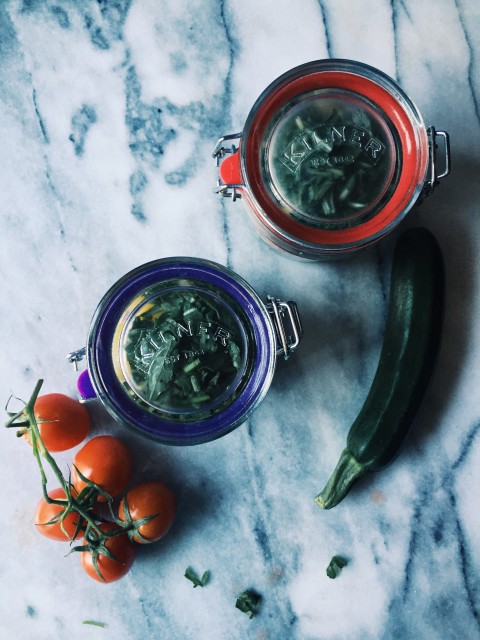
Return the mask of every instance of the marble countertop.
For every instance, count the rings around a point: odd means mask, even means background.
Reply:
[[[1,437],[0,624],[2,638],[35,640],[95,638],[193,640],[384,640],[480,639],[480,332],[479,187],[480,111],[480,5],[472,0],[323,0],[300,3],[289,0],[175,0],[7,0],[0,4],[0,127],[1,343],[0,398],[27,397],[40,377],[45,379],[44,390],[75,394],[76,378],[64,355],[84,345],[92,314],[103,293],[123,274],[147,260],[176,255],[204,257],[229,266],[262,294],[296,300],[304,323],[304,339],[294,357],[278,364],[273,384],[263,403],[247,422],[222,439],[199,446],[179,448],[152,444],[118,425],[99,406],[91,405],[95,433],[117,433],[132,448],[137,477],[154,477],[170,484],[180,500],[174,529],[161,543],[141,548],[131,573],[112,585],[100,585],[84,575],[78,559],[35,532],[32,517],[41,489],[32,452],[6,430]],[[240,130],[255,99],[272,80],[298,64],[327,57],[348,58],[371,64],[395,78],[419,108],[426,122],[450,133],[453,173],[426,202],[411,212],[401,227],[422,224],[435,234],[445,255],[448,297],[439,362],[411,437],[394,465],[361,481],[338,507],[324,512],[312,500],[325,484],[369,388],[378,361],[388,302],[389,263],[395,235],[357,257],[337,263],[297,262],[268,247],[256,233],[242,206],[214,194],[217,173],[210,155],[218,136]],[[251,620],[235,608],[235,595],[249,587],[263,595],[259,614]],[[194,590],[184,576],[186,567],[212,571],[209,585]],[[326,577],[325,569],[334,554],[344,555],[349,563],[335,581]],[[85,619],[106,623],[104,628],[84,625]],[[58,462],[67,466],[72,454],[64,452]]]

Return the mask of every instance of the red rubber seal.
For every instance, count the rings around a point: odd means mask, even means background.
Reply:
[[[342,71],[320,71],[289,80],[264,98],[253,118],[246,139],[241,140],[245,147],[243,157],[244,163],[240,168],[245,177],[242,181],[251,191],[251,204],[257,217],[273,233],[285,241],[283,234],[312,245],[342,245],[363,244],[385,232],[411,203],[419,183],[423,183],[428,161],[428,143],[426,130],[422,135],[395,96],[374,81],[354,73]],[[260,149],[268,123],[281,107],[297,96],[316,89],[341,89],[356,93],[366,98],[383,111],[396,131],[399,147],[399,157],[400,169],[396,189],[380,211],[371,218],[356,226],[335,230],[313,228],[286,215],[272,199],[265,186],[260,169]],[[238,159],[232,156],[230,170]]]

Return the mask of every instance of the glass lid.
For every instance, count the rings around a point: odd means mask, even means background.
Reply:
[[[243,387],[242,383],[247,375],[249,352],[252,346],[245,316],[240,306],[225,294],[205,289],[205,285],[191,280],[170,280],[145,291],[126,307],[118,322],[113,341],[112,356],[117,377],[133,400],[147,406],[151,410],[186,420],[198,417],[198,412],[213,411],[223,408],[235,400]]]
[[[395,188],[400,168],[396,140],[387,116],[364,96],[346,89],[324,88],[300,94],[282,106],[269,122],[264,133],[260,162],[263,178],[272,198],[284,213],[311,227],[338,229],[359,224],[372,217],[389,198]]]

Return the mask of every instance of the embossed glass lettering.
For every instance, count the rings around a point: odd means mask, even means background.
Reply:
[[[153,407],[177,411],[190,410],[210,404],[225,394],[244,365],[246,354],[241,326],[232,311],[213,297],[186,289],[167,292],[150,299],[138,311],[125,327],[121,359],[121,369],[125,377],[127,392],[134,398],[138,397]]]
[[[307,132],[303,131],[285,146],[280,157],[282,164],[294,174],[302,164],[313,152],[327,154],[331,152],[335,144],[342,143],[350,144],[363,150],[369,159],[376,162],[385,150],[385,146],[376,137],[371,137],[367,131],[360,128],[336,124],[334,125],[323,125]],[[325,164],[333,165],[329,158],[325,156]],[[333,160],[333,164],[339,163]]]

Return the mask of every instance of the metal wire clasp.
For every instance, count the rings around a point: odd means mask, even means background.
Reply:
[[[272,317],[277,339],[277,347],[276,356],[283,355],[286,360],[292,354],[299,344],[303,331],[296,303],[292,301],[285,302],[275,298],[268,296],[267,310]],[[288,326],[285,325],[288,319]]]
[[[450,172],[451,168],[451,161],[449,136],[447,132],[442,130],[437,130],[432,125],[427,130],[429,149],[429,157],[428,178],[425,182],[420,194],[417,204],[421,204],[426,196],[431,195],[439,183],[441,179],[445,178]],[[437,138],[443,139],[444,154],[443,171],[438,172],[437,143]]]
[[[214,159],[217,167],[220,167],[220,161],[228,154],[235,154],[239,147],[233,143],[229,146],[224,146],[224,143],[230,141],[241,140],[242,134],[240,131],[240,133],[230,134],[220,137],[217,142],[212,153]],[[244,185],[239,183],[237,184],[223,182],[221,178],[218,178],[216,192],[224,197],[231,197],[233,202],[234,201],[241,198],[241,194],[238,190],[244,187]]]
[[[86,347],[83,347],[83,348],[70,352],[67,356],[68,361],[72,364],[73,364],[75,371],[78,371],[78,363],[85,358],[86,354]]]

